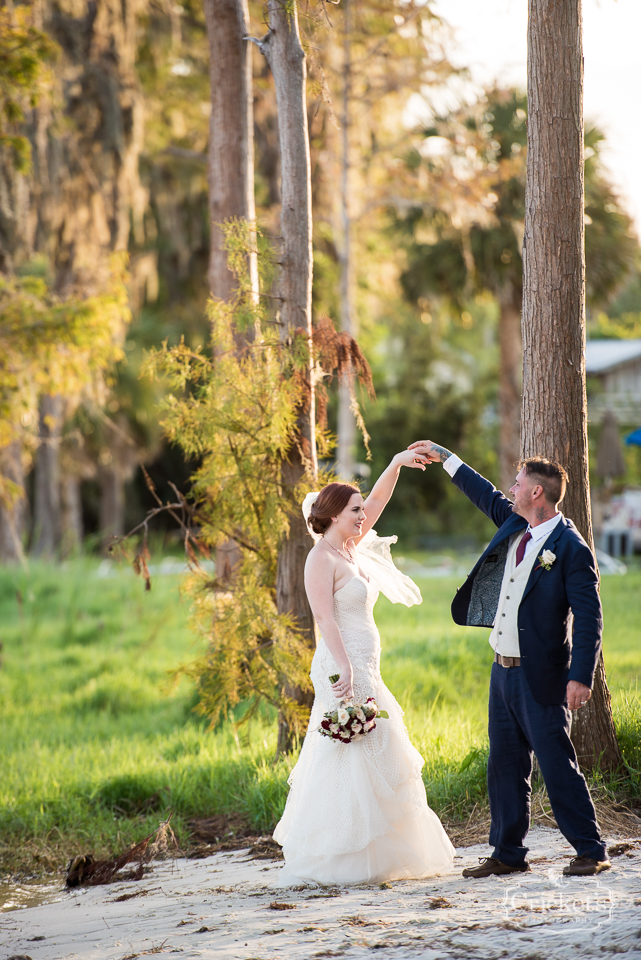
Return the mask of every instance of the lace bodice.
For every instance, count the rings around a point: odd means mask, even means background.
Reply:
[[[369,696],[375,696],[380,676],[380,636],[374,620],[373,611],[380,592],[376,586],[359,575],[356,575],[334,594],[334,615],[354,671],[354,697],[356,702],[363,702]],[[321,638],[313,660],[311,674],[317,696],[325,705],[322,710],[334,709],[336,703],[328,677],[340,671],[324,640]]]

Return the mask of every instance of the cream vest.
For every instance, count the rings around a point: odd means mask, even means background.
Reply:
[[[523,536],[523,531],[520,531],[511,541],[507,556],[495,621],[489,640],[494,651],[504,656],[520,657],[520,650],[518,632],[518,612],[520,603],[531,572],[537,561],[546,540],[537,543],[537,548],[527,552],[520,564],[516,567],[516,554],[519,543]]]

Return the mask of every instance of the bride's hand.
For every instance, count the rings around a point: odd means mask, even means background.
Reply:
[[[398,466],[405,466],[417,469],[425,470],[426,465],[430,462],[428,457],[417,451],[408,449],[395,455],[392,462]]]
[[[429,440],[416,441],[409,445],[408,451],[416,455],[420,453],[430,462],[440,462],[444,463],[453,453],[447,449]]]
[[[335,697],[340,700],[352,699],[354,695],[353,690],[353,670],[350,662],[341,669],[339,679],[332,686],[332,691]]]

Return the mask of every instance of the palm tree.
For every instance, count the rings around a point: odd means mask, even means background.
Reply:
[[[410,239],[408,247],[410,265],[401,279],[410,301],[437,295],[447,299],[460,314],[468,297],[485,290],[493,294],[499,307],[499,484],[505,492],[514,482],[514,466],[520,455],[521,363],[521,307],[523,292],[523,265],[521,252],[525,213],[526,133],[527,97],[518,90],[495,88],[488,90],[482,100],[445,118],[439,118],[424,133],[426,145],[433,136],[448,140],[449,150],[444,159],[428,157],[421,161],[427,165],[434,201],[430,197],[396,220]],[[631,271],[638,247],[631,230],[631,220],[622,208],[600,164],[599,147],[605,137],[595,126],[585,132],[586,246],[587,304],[591,309],[604,304]],[[473,177],[461,178],[460,165],[466,162]],[[416,238],[427,233],[429,238],[421,242]]]

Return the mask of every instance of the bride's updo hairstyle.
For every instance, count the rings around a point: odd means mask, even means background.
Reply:
[[[360,493],[360,489],[356,485],[340,482],[333,482],[326,485],[321,491],[312,506],[308,522],[311,529],[316,535],[322,535],[330,527],[333,517],[341,513],[355,493]]]

